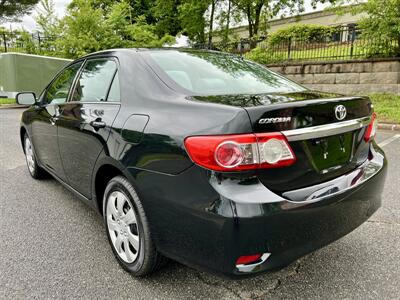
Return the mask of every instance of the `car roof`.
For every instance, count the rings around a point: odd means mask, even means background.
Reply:
[[[214,50],[204,49],[198,49],[187,47],[160,47],[158,48],[122,48],[108,49],[90,53],[84,56],[77,58],[80,59],[89,58],[89,57],[118,52],[134,52],[139,53],[137,52],[158,51],[169,51],[190,52],[206,52],[218,54],[232,55],[232,54],[224,52]]]

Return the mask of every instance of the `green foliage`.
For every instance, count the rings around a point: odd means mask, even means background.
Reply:
[[[250,51],[245,54],[245,58],[249,59],[261,64],[266,64],[283,61],[287,59],[287,52],[281,51],[283,52],[277,52],[270,49],[263,49],[259,47],[256,47]]]
[[[369,1],[353,0],[349,2],[356,5],[344,8],[340,6],[344,3],[344,0],[340,0],[334,10],[340,15],[349,12],[353,14],[362,14],[363,16],[358,23],[358,27],[361,31],[363,39],[375,41],[364,46],[365,51],[370,58],[378,54],[383,54],[387,56],[400,56],[400,0],[367,0]]]
[[[156,0],[155,6],[153,8],[153,13],[156,20],[156,31],[159,36],[163,36],[167,34],[175,36],[182,31],[182,27],[179,18],[179,13],[178,8],[182,1],[180,0]]]
[[[382,94],[372,94],[368,95],[373,103],[374,105],[374,109],[378,116],[378,122],[384,122],[395,123],[400,124],[400,95],[386,93]]]
[[[144,47],[160,47],[166,43],[173,43],[174,39],[171,35],[166,35],[159,37],[156,32],[156,26],[147,23],[145,14],[138,16],[134,19],[132,19],[130,4],[126,1],[116,2],[107,7],[95,6],[88,1],[80,0],[74,0],[68,8],[67,15],[60,21],[59,36],[55,42],[55,47],[64,57],[73,58],[104,49],[115,48]]]
[[[15,99],[11,98],[0,98],[0,107],[1,105],[12,104],[16,104],[16,103]]]
[[[102,9],[100,8],[94,9],[89,2],[82,0],[74,0],[68,8],[67,14],[60,22],[60,32],[61,36],[56,40],[57,49],[67,58],[72,58],[80,56],[103,49],[102,45],[102,41],[107,39],[106,33],[105,20]]]
[[[201,43],[205,43],[205,33],[206,21],[204,15],[208,8],[211,1],[184,0],[182,4],[178,7],[179,15],[179,19],[181,23],[184,33],[193,41]]]
[[[257,37],[261,34],[260,29],[266,31],[265,25],[268,20],[272,18],[277,16],[282,13],[287,13],[291,14],[298,13],[304,11],[305,5],[305,0],[281,0],[277,1],[265,0],[233,0],[233,2],[237,8],[248,19],[249,38]],[[336,2],[336,0],[311,0],[311,4],[314,8],[317,3],[325,3],[329,2],[332,3]]]
[[[308,24],[296,24],[284,28],[277,31],[271,34],[268,38],[268,44],[271,46],[275,46],[289,41],[290,40],[299,40],[309,42],[316,42],[323,41],[326,36],[330,36],[336,31],[338,31],[338,28],[329,26],[318,25]]]
[[[369,0],[369,1],[361,5],[357,8],[360,12],[364,12],[368,15],[362,18],[358,24],[363,36],[369,39],[378,39],[381,41],[378,46],[374,43],[368,51],[370,55],[377,53],[383,48],[387,50],[387,55],[396,55],[400,56],[400,0]]]
[[[17,45],[19,44],[27,51],[32,54],[37,54],[37,49],[35,43],[33,42],[31,34],[25,31],[22,31],[18,37],[17,40]]]
[[[40,0],[1,0],[0,3],[0,21],[3,20],[14,20],[30,12],[39,1]]]

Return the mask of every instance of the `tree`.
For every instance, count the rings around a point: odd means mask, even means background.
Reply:
[[[153,13],[156,20],[156,26],[157,34],[161,36],[168,34],[175,36],[182,31],[182,27],[179,18],[179,11],[178,9],[182,2],[181,0],[156,0],[156,3],[153,9]]]
[[[62,52],[65,57],[70,58],[81,56],[88,53],[97,51],[102,49],[101,41],[105,38],[106,33],[105,26],[105,20],[102,9],[98,8],[97,9],[93,8],[89,2],[82,0],[73,0],[67,9],[67,14],[60,22],[60,36],[58,37],[56,42],[58,47]]]
[[[213,32],[214,18],[216,5],[218,0],[211,0],[210,18],[209,23],[208,41],[208,44],[211,45],[212,41]]]
[[[68,7],[66,16],[60,22],[59,37],[56,41],[56,48],[61,50],[63,56],[71,58],[81,56],[88,53],[110,48],[149,47],[160,47],[166,43],[174,43],[174,38],[169,35],[159,36],[156,32],[156,25],[148,24],[145,14],[132,19],[131,5],[126,1],[115,2],[107,7],[96,6],[91,2],[83,0],[73,0]]]
[[[205,14],[210,4],[210,1],[184,0],[178,9],[179,13],[179,18],[184,33],[193,41],[200,43],[205,43],[205,29],[206,25]]]
[[[13,20],[15,20],[24,15],[29,13],[39,1],[40,0],[0,0],[0,21]]]
[[[246,16],[248,23],[249,38],[252,38],[260,34],[260,29],[261,25],[266,25],[266,21],[271,18],[277,16],[281,12],[286,11],[292,14],[292,13],[304,11],[304,0],[276,0],[278,1],[270,0],[232,0],[233,4]],[[311,4],[314,8],[317,3],[324,3],[329,2],[333,3],[337,0],[311,0]]]
[[[358,0],[354,0],[349,3],[354,5],[343,7],[342,4],[350,2],[342,0],[337,2],[334,9],[339,15],[349,12],[353,14],[361,14],[364,16],[358,21],[357,28],[361,30],[361,35],[369,42],[363,46],[369,56],[373,56],[377,54],[391,56],[400,56],[400,0],[368,0],[367,2]]]
[[[56,35],[57,28],[58,24],[58,19],[56,14],[55,11],[54,1],[52,0],[41,0],[36,10],[37,12],[37,16],[35,17],[35,21],[36,21],[40,31],[43,35],[47,36],[47,37]]]

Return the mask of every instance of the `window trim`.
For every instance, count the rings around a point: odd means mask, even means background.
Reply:
[[[74,80],[72,85],[72,89],[70,90],[69,95],[66,102],[63,104],[101,104],[120,104],[121,102],[122,101],[118,101],[108,102],[108,95],[111,88],[112,83],[116,73],[120,68],[119,59],[115,56],[93,56],[95,57],[90,57],[85,59]],[[72,101],[73,91],[74,91],[78,81],[88,61],[94,61],[97,60],[111,60],[115,62],[116,64],[116,68],[113,75],[108,87],[106,95],[106,101]]]
[[[109,86],[106,97],[106,101],[103,102],[110,103],[121,103],[121,92],[120,81],[119,84],[119,93],[120,99],[117,101],[109,101],[109,96],[111,89],[111,88],[118,73],[118,67],[115,71],[111,80],[110,86]],[[118,77],[118,82],[119,80],[119,75]]]
[[[56,105],[61,105],[67,103],[70,97],[72,87],[73,87],[78,74],[79,74],[85,62],[85,59],[81,59],[72,62],[59,71],[50,82],[43,90],[39,98],[41,98],[39,102],[40,107],[44,107]],[[65,102],[61,103],[43,103],[45,102],[45,98],[48,90],[52,85],[61,75],[64,71],[73,66],[80,63],[82,63],[81,64],[76,73],[69,88],[67,97]]]

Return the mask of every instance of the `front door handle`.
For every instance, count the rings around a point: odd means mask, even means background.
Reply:
[[[58,105],[54,105],[54,112],[53,116],[50,117],[50,121],[51,125],[56,125],[56,121],[58,120],[60,115],[61,115],[61,109]]]
[[[60,118],[54,116],[52,117],[50,117],[50,120],[49,118],[51,125],[55,126],[56,125],[56,121]]]
[[[95,129],[105,128],[106,127],[106,123],[100,120],[94,120],[96,121],[92,121],[91,120],[90,125]]]

